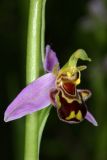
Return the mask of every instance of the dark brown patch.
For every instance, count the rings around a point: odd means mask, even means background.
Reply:
[[[59,95],[61,104],[61,106],[58,110],[57,108],[58,114],[60,119],[73,122],[79,122],[79,120],[75,118],[69,119],[71,120],[67,120],[65,119],[69,116],[72,111],[74,111],[76,115],[80,109],[80,111],[81,111],[83,119],[85,118],[87,110],[86,104],[82,101],[81,100],[81,104],[75,100],[71,103],[69,103],[61,96],[61,92]]]

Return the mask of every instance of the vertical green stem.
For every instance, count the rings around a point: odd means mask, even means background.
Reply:
[[[41,48],[43,53],[44,47],[44,31],[42,21],[44,20],[45,4],[45,0],[30,0],[29,20],[29,21],[28,24],[28,30],[27,49],[27,68],[26,83],[28,84],[38,77],[39,75],[40,66],[41,58]],[[39,131],[39,112],[35,112],[37,113],[33,113],[33,114],[26,117],[25,140],[25,153],[24,160],[38,160],[39,158],[39,140],[41,135]],[[42,52],[42,56],[43,58],[43,54]],[[41,42],[42,40],[42,44]]]
[[[41,23],[42,17],[41,19],[42,13],[42,1],[44,0],[30,0],[29,18],[28,27],[28,31],[27,48],[27,67],[26,65],[27,69],[27,76],[26,74],[27,79],[26,79],[28,84],[29,83],[33,81],[33,80],[39,76],[39,68],[40,62],[41,46]]]
[[[44,62],[44,50],[45,42],[44,44],[45,40],[45,10],[46,0],[43,0],[42,7],[42,19],[41,32],[41,54],[42,62]]]

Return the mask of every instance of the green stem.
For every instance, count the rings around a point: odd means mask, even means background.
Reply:
[[[41,59],[42,57],[42,62],[44,62],[44,50],[45,42],[44,44],[45,40],[45,10],[46,0],[43,0],[42,7],[42,19],[41,32],[42,33],[41,36],[41,57],[42,55]]]
[[[28,25],[28,30],[27,49],[27,68],[26,83],[28,84],[34,80],[39,76],[41,59],[41,49],[42,51],[42,56],[43,58],[44,46],[44,26],[45,0],[30,0],[29,20]],[[26,117],[25,140],[25,153],[24,160],[38,160],[39,158],[39,149],[40,141],[42,133],[38,130],[40,130],[39,121],[40,112],[35,112],[37,113],[33,113],[33,114]]]
[[[29,14],[28,31],[27,48],[27,76],[26,74],[27,79],[27,83],[29,83],[33,81],[33,80],[39,76],[39,68],[40,62],[41,46],[41,23],[42,17],[41,19],[42,13],[42,1],[44,0],[30,0],[30,7]]]

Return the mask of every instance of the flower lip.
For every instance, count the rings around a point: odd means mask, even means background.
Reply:
[[[57,112],[60,119],[68,123],[78,123],[82,121],[85,117],[87,112],[87,108],[85,103],[84,103],[82,100],[80,104],[79,102],[75,100],[71,103],[69,103],[60,95],[62,94],[59,94],[60,102],[61,102],[61,106],[58,108],[57,106]]]

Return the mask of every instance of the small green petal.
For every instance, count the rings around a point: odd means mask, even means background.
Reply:
[[[79,71],[83,71],[83,70],[87,69],[87,66],[83,65],[81,66],[79,66],[77,67]]]

